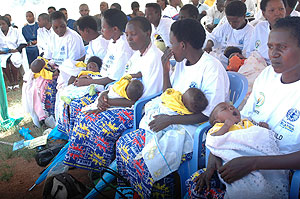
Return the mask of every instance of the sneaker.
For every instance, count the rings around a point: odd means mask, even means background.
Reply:
[[[51,116],[46,118],[45,121],[45,125],[48,127],[53,129],[54,127],[55,129],[56,123],[54,118],[51,114]]]

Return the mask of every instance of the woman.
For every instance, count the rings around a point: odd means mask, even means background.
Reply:
[[[37,22],[35,22],[35,18],[33,13],[31,11],[27,11],[26,14],[26,20],[29,23],[22,28],[22,33],[27,43],[28,47],[26,47],[27,58],[28,60],[29,65],[31,64],[34,59],[36,59],[39,54],[38,47],[36,46],[37,42],[37,30],[39,27]]]
[[[101,92],[98,105],[101,109],[96,113],[89,114],[80,112],[77,117],[77,120],[72,131],[69,134],[70,146],[64,160],[66,164],[86,169],[91,169],[101,171],[101,166],[108,166],[111,162],[114,156],[115,148],[115,143],[123,131],[133,126],[133,108],[128,108],[133,106],[135,101],[131,101],[124,98],[112,99],[108,99],[107,92]],[[125,32],[127,40],[131,48],[136,51],[128,62],[126,69],[126,74],[134,74],[138,72],[142,72],[142,82],[144,86],[144,91],[141,99],[159,92],[162,90],[162,68],[160,60],[162,55],[162,53],[156,46],[151,43],[150,34],[151,36],[151,25],[147,19],[143,17],[135,17],[128,22]],[[116,107],[111,109],[110,107]]]
[[[125,14],[121,11],[116,9],[109,9],[103,13],[102,26],[102,35],[104,39],[109,40],[105,57],[104,56],[102,67],[100,72],[103,78],[97,80],[89,79],[82,78],[75,81],[74,85],[79,87],[82,86],[87,86],[93,84],[105,85],[119,79],[123,76],[126,67],[124,67],[134,52],[132,50],[129,46],[124,33],[123,32],[125,28],[127,22],[127,18]],[[73,128],[74,122],[78,113],[80,112],[82,107],[89,104],[93,103],[97,96],[98,95],[90,96],[88,95],[85,97],[73,100],[70,105],[65,104],[65,107],[63,113],[63,118],[59,120],[58,125],[58,129],[60,132],[68,134]]]
[[[23,60],[21,53],[23,48],[26,47],[26,41],[21,33],[19,33],[18,29],[13,28],[7,18],[1,16],[0,19],[0,24],[1,28],[0,35],[0,63],[4,73],[6,76],[8,80],[8,89],[12,89],[19,88],[19,69],[22,64]]]
[[[148,124],[141,122],[141,128],[122,137],[118,140],[116,154],[118,172],[124,177],[130,181],[132,187],[142,196],[146,198],[150,198],[162,195],[161,197],[172,197],[174,187],[172,174],[160,180],[155,184],[153,177],[150,173],[144,159],[140,154],[145,146],[145,141],[146,129],[156,132],[162,130],[171,125],[184,125],[184,127],[191,124],[198,124],[208,120],[208,117],[214,106],[220,102],[228,99],[229,87],[229,81],[226,72],[220,62],[213,57],[202,50],[202,47],[205,40],[205,31],[198,21],[191,19],[185,19],[173,23],[171,27],[170,40],[172,45],[172,49],[167,49],[162,59],[163,67],[163,89],[172,88],[183,93],[190,87],[195,87],[200,89],[205,95],[208,100],[209,105],[202,113],[187,115],[156,115],[152,121]],[[175,70],[170,78],[169,60],[172,54],[177,62]],[[191,159],[191,152],[182,158],[185,159]],[[193,133],[197,127],[193,126],[189,133]]]
[[[259,170],[294,169],[300,169],[299,165],[300,137],[300,122],[299,118],[300,114],[300,98],[299,94],[294,92],[300,85],[300,17],[286,17],[278,20],[274,25],[270,33],[268,43],[269,51],[269,55],[272,65],[267,67],[257,78],[254,83],[253,90],[245,106],[241,112],[242,116],[249,118],[257,122],[266,122],[269,126],[276,134],[280,152],[287,155],[273,156],[257,156],[236,158],[221,166],[222,163],[215,157],[210,155],[206,172],[201,171],[192,177],[196,183],[189,185],[189,192],[192,198],[196,198],[204,193],[198,193],[207,184],[207,191],[211,186],[213,191],[209,191],[211,193],[218,193],[222,198],[224,195],[224,190],[216,191],[217,187],[208,185],[213,174],[217,168],[223,180],[229,184],[247,175],[252,171]]]
[[[266,60],[267,64],[270,64],[270,59],[268,55],[268,45],[267,47],[268,36],[271,30],[278,19],[283,18],[285,17],[286,11],[285,9],[286,5],[286,1],[282,0],[263,0],[260,2],[260,6],[263,15],[266,20],[267,21],[262,21],[256,25],[253,32],[248,44],[244,44],[244,46],[248,47],[246,49],[246,57],[249,57],[251,52],[254,51],[258,51],[259,54]]]

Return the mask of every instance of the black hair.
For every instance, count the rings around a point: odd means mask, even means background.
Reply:
[[[56,11],[50,14],[50,19],[51,23],[53,20],[62,19],[66,22],[66,20],[65,16],[62,12],[58,11]]]
[[[36,59],[31,63],[30,68],[31,69],[33,73],[38,73],[43,69],[45,65],[45,61],[42,59]]]
[[[139,8],[140,6],[138,2],[135,1],[131,3],[131,9],[133,10],[135,8]]]
[[[130,23],[135,22],[139,23],[140,28],[144,31],[143,32],[151,31],[150,32],[151,34],[152,29],[151,24],[147,18],[139,16],[138,16],[133,18],[128,22]]]
[[[145,7],[146,8],[152,8],[158,13],[161,15],[161,6],[160,8],[159,4],[155,3],[147,3]]]
[[[262,11],[266,11],[266,9],[268,2],[273,1],[271,0],[261,0],[260,4],[260,8]],[[286,8],[287,2],[286,0],[285,0],[281,0],[283,3]]]
[[[52,9],[55,11],[56,11],[56,8],[52,6],[50,6],[50,8],[49,6],[47,10]]]
[[[116,26],[120,31],[124,31],[127,23],[128,22],[127,17],[121,10],[113,9],[107,9],[103,14],[103,16],[105,20],[110,27],[114,27]]]
[[[184,42],[188,42],[193,48],[197,49],[201,49],[206,38],[206,34],[204,29],[201,24],[197,21],[193,19],[182,19],[184,20],[180,20],[173,23],[171,27],[171,30],[174,35],[179,42],[184,41]]]
[[[93,18],[95,17],[89,16],[82,16],[84,17],[80,17],[77,21],[77,25],[79,28],[79,29],[83,31],[84,29],[89,28],[95,31],[97,31],[97,23],[95,19]]]
[[[7,16],[12,17],[10,16],[12,15],[8,14],[3,15],[6,17]]]
[[[50,22],[50,18],[49,14],[45,13],[41,13],[38,17],[42,18],[44,20],[48,20],[46,21]]]
[[[231,54],[235,53],[239,53],[242,54],[242,50],[239,48],[234,46],[230,46],[226,48],[224,52],[224,55],[228,58],[229,58]]]
[[[121,11],[121,5],[117,3],[114,3],[110,6],[113,7],[111,6],[115,7],[112,9],[116,9]]]
[[[0,16],[0,20],[6,21],[5,22],[8,26],[9,28],[11,25],[11,24],[8,18],[4,16]]]
[[[59,10],[60,12],[65,11],[67,11],[66,8],[60,8]]]
[[[126,93],[129,99],[133,101],[137,101],[143,94],[144,87],[141,81],[140,81],[136,79],[130,82],[126,88]]]
[[[30,13],[34,16],[33,12],[32,11],[28,11],[25,13]]]
[[[188,96],[192,98],[192,110],[188,110],[195,113],[200,113],[205,110],[205,109],[208,105],[208,101],[206,97],[202,91],[200,89],[196,88],[189,88],[188,91],[193,93]]]
[[[191,17],[197,20],[198,20],[199,15],[199,11],[197,7],[191,4],[187,4],[183,6],[180,10],[180,11],[184,11],[184,10],[188,12]]]
[[[245,15],[247,11],[247,9],[245,3],[241,1],[232,1],[234,2],[230,2],[225,8],[225,12],[226,16],[232,16],[241,17],[245,16]]]
[[[297,0],[285,0],[287,1],[287,5],[291,8],[294,9],[297,3]]]
[[[297,40],[297,44],[299,48],[300,46],[300,17],[293,17],[287,16],[289,17],[282,18],[276,21],[275,26],[274,24],[274,29],[282,29],[289,30],[292,36],[293,35]]]
[[[91,63],[92,62],[96,63],[99,69],[100,72],[102,65],[102,61],[99,57],[95,56],[93,56],[89,58],[87,62],[87,64]]]

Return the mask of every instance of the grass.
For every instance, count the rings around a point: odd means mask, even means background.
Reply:
[[[45,128],[37,128],[33,123],[29,114],[24,114],[24,112],[21,101],[22,97],[22,92],[20,88],[19,90],[7,92],[9,116],[13,118],[25,117],[18,126],[12,128],[6,131],[0,131],[0,141],[11,143],[25,139],[18,132],[22,127],[27,128],[31,130],[30,134],[34,137],[41,136]],[[7,160],[18,157],[21,157],[28,161],[32,161],[34,156],[36,153],[35,149],[30,149],[24,148],[16,151],[12,151],[13,146],[0,143],[0,181],[9,181],[13,176],[13,171],[14,165],[8,165]]]

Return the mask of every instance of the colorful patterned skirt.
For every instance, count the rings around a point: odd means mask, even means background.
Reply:
[[[73,101],[69,104],[64,103],[64,106],[63,115],[62,119],[59,119],[58,124],[58,131],[59,131],[68,135],[69,135],[69,131],[70,132],[73,130],[74,124],[78,114],[84,106],[86,106],[94,102],[98,96],[98,94],[91,96],[88,94],[84,96],[84,97],[72,100]]]
[[[51,116],[55,117],[55,105],[57,89],[56,90],[57,83],[57,79],[52,79],[54,80],[50,81],[46,87],[45,91],[45,95],[44,102],[43,102],[45,106],[45,110],[48,115],[49,116],[53,115]]]
[[[120,174],[131,183],[131,185],[138,194],[143,198],[174,198],[175,192],[175,182],[173,173],[169,175],[154,183],[154,181],[145,163],[143,158],[136,158],[139,153],[141,152],[145,145],[145,129],[139,129],[122,136],[117,142],[116,151],[117,169]],[[182,158],[182,162],[191,159],[193,153],[188,153]],[[122,186],[121,182],[119,185]]]
[[[118,139],[123,132],[128,129],[133,127],[133,109],[127,108],[118,108],[114,109],[110,109],[101,113],[97,114],[91,114],[87,115],[81,112],[77,115],[77,120],[72,131],[70,131],[69,136],[70,145],[67,153],[63,162],[68,165],[75,166],[80,168],[98,171],[102,171],[102,166],[108,166],[114,158],[115,154],[115,144]]]

